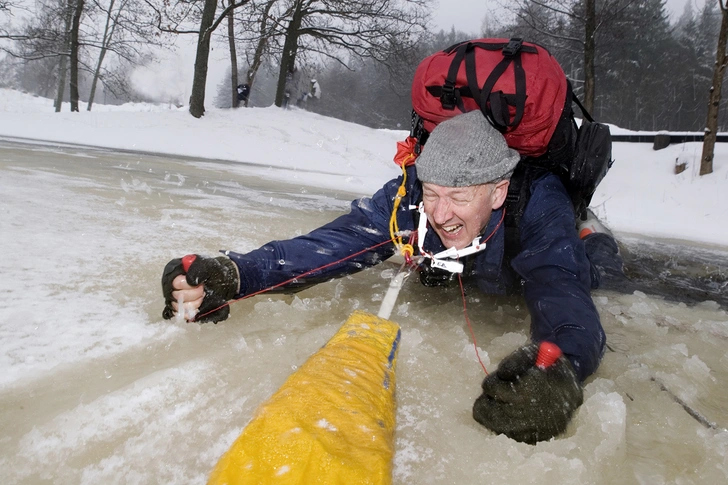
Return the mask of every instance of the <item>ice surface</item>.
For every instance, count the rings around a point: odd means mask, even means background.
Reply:
[[[258,408],[298,366],[323,345],[356,308],[377,313],[375,294],[381,295],[397,265],[389,263],[342,280],[324,283],[294,295],[264,295],[232,304],[230,319],[216,325],[163,321],[160,276],[166,261],[192,251],[211,255],[222,249],[250,250],[272,239],[306,232],[340,214],[347,206],[337,195],[321,192],[306,194],[210,164],[96,152],[94,157],[65,157],[65,150],[16,150],[0,163],[0,275],[0,366],[0,482],[24,484],[159,483],[203,483],[219,456],[228,448]],[[596,292],[595,300],[607,333],[609,346],[598,373],[586,383],[584,403],[564,436],[532,447],[494,434],[474,422],[470,413],[484,374],[477,361],[458,290],[427,289],[410,278],[404,284],[392,317],[403,327],[396,377],[398,407],[394,465],[394,484],[558,483],[562,484],[663,483],[724,483],[728,477],[726,417],[728,362],[725,351],[728,317],[719,304],[685,305],[639,293]],[[521,299],[468,295],[468,311],[482,357],[490,370],[528,338],[529,317]],[[706,429],[672,397],[676,396],[720,427]]]

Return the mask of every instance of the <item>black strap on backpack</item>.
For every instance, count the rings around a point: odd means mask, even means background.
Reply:
[[[505,237],[505,248],[504,259],[509,263],[521,251],[520,230],[520,222],[531,195],[530,191],[532,183],[541,176],[549,172],[551,170],[523,156],[511,177],[507,195],[504,204],[506,213],[504,221]]]
[[[523,46],[523,38],[512,38],[506,43],[466,42],[454,45],[443,51],[448,53],[455,52],[445,82],[442,86],[426,86],[427,91],[440,99],[443,109],[452,110],[456,107],[465,112],[461,97],[470,97],[477,101],[483,113],[492,125],[502,132],[519,124],[524,115],[526,98],[526,80],[521,58],[522,53],[539,53],[534,46]],[[493,51],[501,50],[503,58],[493,69],[481,88],[478,86],[475,48]],[[512,62],[513,64],[516,90],[515,94],[505,94],[501,91],[492,92],[496,83]],[[466,74],[468,85],[456,89],[456,78],[462,62],[465,62]],[[515,106],[515,114],[511,116],[509,106]]]

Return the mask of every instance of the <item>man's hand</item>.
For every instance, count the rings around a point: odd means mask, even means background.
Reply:
[[[497,433],[502,433],[515,440],[533,444],[538,441],[547,440],[565,431],[573,413],[583,403],[583,389],[570,363],[552,343],[558,352],[558,358],[550,365],[536,365],[539,344],[532,343],[518,349],[504,359],[500,364],[496,372],[486,377],[482,383],[483,393],[474,403],[473,412],[474,419],[486,427]]]
[[[224,304],[238,293],[240,280],[237,267],[229,258],[222,256],[214,258],[208,258],[197,255],[188,255],[183,258],[174,259],[167,264],[162,275],[162,287],[165,300],[165,307],[163,311],[163,318],[170,319],[179,311],[185,311],[177,306],[177,301],[181,296],[184,300],[186,309],[196,310],[202,316],[197,320],[201,323],[211,321],[215,323],[226,319],[229,314],[229,307]]]

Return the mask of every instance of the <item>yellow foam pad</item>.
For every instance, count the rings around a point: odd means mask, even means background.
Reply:
[[[308,359],[255,414],[253,418],[230,448],[219,460],[208,481],[208,485],[237,484],[390,484],[392,460],[394,449],[395,407],[394,397],[396,356],[400,337],[400,329],[396,323],[365,312],[355,312],[343,325],[327,344]]]

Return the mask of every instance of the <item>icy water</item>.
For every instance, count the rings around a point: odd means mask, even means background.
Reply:
[[[388,264],[289,296],[262,296],[233,304],[231,319],[217,325],[181,324],[161,319],[160,273],[167,260],[192,252],[213,254],[220,249],[250,250],[272,239],[302,234],[347,210],[352,195],[266,181],[247,166],[52,146],[30,146],[0,142],[0,417],[0,484],[180,484],[203,483],[219,456],[228,448],[255,411],[305,359],[325,343],[356,308],[376,313],[396,265]],[[597,374],[587,382],[584,401],[566,435],[533,447],[490,433],[470,417],[483,375],[464,319],[458,290],[424,289],[414,278],[406,281],[392,316],[403,329],[397,372],[398,401],[394,479],[395,484],[668,484],[719,484],[728,482],[728,355],[728,320],[725,299],[726,248],[689,248],[631,237],[624,242],[637,279],[663,294],[598,292],[594,294],[608,337],[609,349]],[[467,302],[481,356],[489,370],[528,337],[528,315],[521,300],[470,295]],[[680,291],[664,291],[673,276]]]

